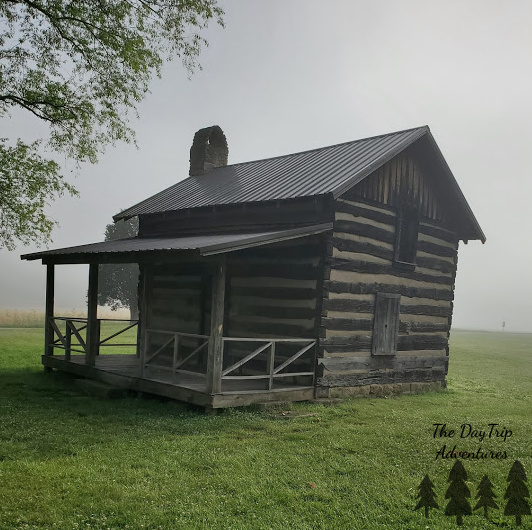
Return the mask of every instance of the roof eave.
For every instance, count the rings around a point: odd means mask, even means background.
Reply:
[[[439,160],[444,170],[466,216],[471,224],[472,232],[475,237],[464,237],[459,234],[460,239],[465,240],[479,240],[484,244],[486,241],[486,237],[477,220],[450,168],[429,129],[427,131],[427,137]]]
[[[324,223],[317,225],[312,225],[296,228],[246,234],[219,234],[221,241],[215,242],[186,242],[187,246],[180,246],[175,243],[184,238],[162,238],[157,240],[165,244],[152,244],[153,238],[132,238],[102,242],[76,247],[69,247],[22,255],[21,260],[35,260],[42,259],[43,264],[106,263],[118,263],[139,262],[150,256],[184,257],[188,259],[225,253],[289,240],[321,233],[332,229],[333,223]],[[133,243],[113,250],[113,244],[129,242]],[[148,246],[139,247],[138,242],[149,242]]]

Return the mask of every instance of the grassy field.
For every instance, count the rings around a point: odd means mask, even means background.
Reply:
[[[299,404],[287,410],[232,410],[210,417],[175,402],[133,397],[112,401],[83,396],[67,375],[43,373],[38,361],[42,348],[42,329],[0,329],[0,529],[330,529],[397,529],[456,528],[456,518],[443,516],[448,474],[455,460],[434,458],[445,443],[448,451],[456,444],[458,451],[506,452],[507,459],[464,460],[473,507],[478,483],[485,473],[491,478],[501,510],[492,510],[485,520],[480,509],[464,519],[464,528],[514,528],[516,519],[503,515],[508,472],[515,459],[519,459],[532,478],[532,335],[453,332],[448,390],[439,393],[393,398],[361,399],[330,406]],[[427,520],[422,510],[414,511],[418,484],[427,472],[434,484],[440,510],[431,510]],[[488,430],[491,422],[512,431],[511,437],[483,439],[460,438],[460,425],[471,424],[475,429]],[[457,431],[455,438],[433,438],[435,422]],[[522,528],[532,528],[532,516],[526,516]]]
[[[44,326],[45,316],[44,311],[34,310],[21,310],[0,308],[0,328],[34,328]],[[121,309],[113,311],[106,307],[98,307],[98,318],[123,319],[129,319],[129,310]],[[59,310],[56,314],[66,317],[71,317],[82,318],[86,317],[86,311],[80,310],[72,309],[70,310]]]

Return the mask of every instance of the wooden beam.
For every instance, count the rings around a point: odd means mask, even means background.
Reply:
[[[222,351],[223,347],[223,335],[224,307],[226,276],[226,260],[224,256],[215,269],[212,279],[211,324],[211,329],[207,363],[207,393],[214,394],[221,392]]]
[[[54,339],[54,332],[51,319],[54,317],[54,304],[55,282],[55,269],[53,264],[47,264],[46,285],[45,314],[45,341],[44,356],[52,356],[54,351],[53,345]],[[45,371],[51,371],[51,368],[45,366]]]
[[[149,348],[149,334],[147,330],[149,323],[150,301],[151,295],[150,297],[151,282],[150,284],[151,272],[147,264],[140,264],[139,287],[140,300],[139,301],[138,348],[138,353],[140,369],[140,377],[144,377],[146,359]]]
[[[85,364],[89,366],[94,366],[96,357],[99,349],[99,329],[97,317],[98,274],[98,264],[92,262],[89,266],[88,300],[87,323],[87,344],[85,360]]]

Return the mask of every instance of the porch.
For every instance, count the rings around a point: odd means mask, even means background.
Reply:
[[[318,336],[321,311],[319,286],[323,277],[323,233],[331,229],[329,224],[258,233],[202,235],[171,238],[136,238],[112,241],[27,255],[23,259],[42,259],[47,268],[45,350],[42,361],[45,369],[56,369],[144,392],[157,394],[212,408],[228,407],[267,401],[295,401],[313,398]],[[100,264],[138,263],[140,272],[137,292],[141,319],[137,322],[123,322],[123,328],[103,332],[109,321],[98,318],[98,281]],[[87,318],[69,318],[58,316],[54,312],[55,272],[58,264],[88,264]]]
[[[215,381],[208,382],[212,376],[207,364],[210,336],[150,329],[145,330],[145,349],[139,346],[137,328],[138,322],[107,319],[95,319],[95,356],[90,356],[87,346],[88,318],[50,317],[49,322],[52,332],[48,350],[53,353],[42,356],[42,363],[46,370],[55,369],[123,388],[163,396],[208,408],[223,408],[275,401],[299,401],[312,399],[314,395],[315,340],[278,338],[267,339],[253,338],[222,337],[221,368]]]

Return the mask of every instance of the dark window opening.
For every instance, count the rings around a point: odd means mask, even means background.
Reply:
[[[398,216],[396,231],[396,238],[394,264],[399,267],[412,270],[415,268],[418,237],[419,220],[417,209],[401,209]]]

